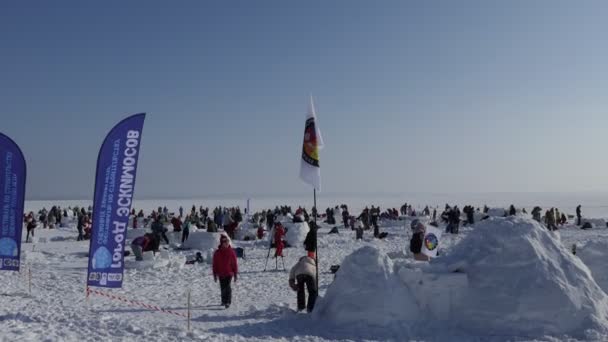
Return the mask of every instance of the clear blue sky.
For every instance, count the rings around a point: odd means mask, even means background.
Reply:
[[[23,149],[29,166],[28,198],[92,198],[96,155],[106,133],[117,121],[130,114],[147,111],[136,190],[138,198],[251,194],[305,193],[310,189],[297,178],[308,95],[313,93],[326,147],[320,154],[324,192],[419,192],[564,191],[608,190],[606,142],[608,87],[608,2],[602,1],[215,1],[1,1],[0,10],[0,131],[12,137]]]

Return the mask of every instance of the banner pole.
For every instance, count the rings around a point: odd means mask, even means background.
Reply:
[[[31,273],[31,268],[32,267],[28,266],[28,281],[29,293],[31,297],[31,282],[32,278]]]
[[[317,244],[318,237],[317,220],[317,216],[318,210],[316,202],[316,188],[313,188],[313,196],[314,210],[313,215],[314,219],[315,239],[315,253],[316,275],[316,287],[318,292],[319,290],[319,275],[318,268],[319,270],[318,255],[318,242]]]
[[[187,317],[187,323],[188,331],[190,331],[191,323],[191,290],[188,290],[187,297],[187,310],[188,308]]]

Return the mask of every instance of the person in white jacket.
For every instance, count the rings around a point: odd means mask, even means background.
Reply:
[[[318,295],[318,290],[316,286],[316,261],[308,256],[303,256],[291,269],[289,277],[289,284],[292,289],[297,292],[297,301],[298,311],[302,311],[306,307],[308,313],[312,312]],[[308,301],[305,307],[305,285],[308,291]]]

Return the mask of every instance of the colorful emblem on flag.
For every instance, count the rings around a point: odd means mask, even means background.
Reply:
[[[438,240],[436,236],[434,234],[430,233],[426,235],[425,238],[424,242],[426,247],[429,251],[432,251],[436,249],[438,245]]]
[[[316,131],[315,122],[314,118],[308,118],[306,121],[305,128],[303,146],[303,150],[302,157],[305,162],[315,167],[319,167],[319,151]]]

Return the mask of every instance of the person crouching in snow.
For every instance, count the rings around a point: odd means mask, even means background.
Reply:
[[[276,224],[275,222],[274,238],[275,248],[275,258],[278,257],[283,257],[283,250],[285,246],[283,238],[284,237],[286,233],[284,228],[281,223],[277,222]]]
[[[219,277],[221,293],[221,302],[227,309],[231,304],[232,295],[231,284],[233,276],[235,284],[237,280],[238,266],[237,259],[235,251],[231,247],[227,236],[222,234],[220,238],[220,244],[213,256],[213,261],[212,265],[214,281],[217,282]]]
[[[153,251],[155,254],[160,244],[160,239],[153,234],[147,233],[142,236],[136,238],[132,241],[131,246],[132,251],[136,258],[136,261],[143,261],[143,252],[149,251]]]
[[[416,219],[411,222],[411,227],[413,235],[410,241],[410,250],[414,255],[414,259],[420,261],[429,261],[430,258],[426,255],[422,253],[422,246],[426,230],[425,224]]]
[[[298,311],[302,311],[306,307],[308,313],[312,312],[317,298],[318,292],[316,285],[316,265],[315,260],[308,256],[303,256],[291,269],[289,277],[289,284],[292,289],[297,292],[297,301]],[[305,307],[305,285],[308,291],[308,301]]]

